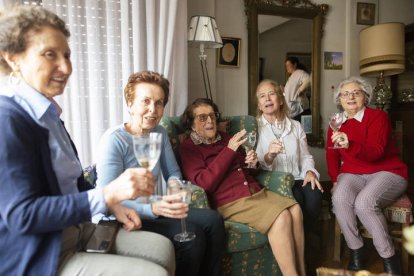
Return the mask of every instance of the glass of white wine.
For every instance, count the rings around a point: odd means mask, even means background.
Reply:
[[[162,133],[150,133],[137,136],[133,136],[133,147],[135,156],[140,166],[149,170],[152,171],[157,163],[159,159],[161,153]],[[157,189],[158,185],[155,185],[153,195],[148,199],[154,201],[158,201],[163,197]],[[148,201],[146,198],[144,201]]]
[[[168,194],[180,194],[181,198],[184,203],[190,204],[191,202],[192,185],[190,181],[184,180],[174,179],[170,179],[168,182]],[[196,236],[195,233],[191,232],[187,232],[185,218],[181,218],[181,225],[182,231],[174,236],[174,240],[178,241],[179,242],[185,242],[193,240]]]
[[[250,132],[247,132],[245,136],[246,140],[242,145],[246,153],[246,154],[251,150],[253,150],[256,143],[256,132],[254,131]],[[248,163],[247,168],[253,168],[255,167],[251,164],[249,164]]]

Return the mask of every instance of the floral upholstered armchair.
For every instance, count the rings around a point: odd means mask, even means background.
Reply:
[[[223,275],[282,275],[273,255],[267,237],[247,225],[226,220],[225,224],[227,239],[227,243],[226,250],[223,262]],[[268,189],[287,197],[293,198],[291,188],[294,182],[294,177],[290,174],[279,172],[262,171],[256,177],[259,183]],[[220,125],[231,135],[232,135],[244,128],[248,131],[257,131],[257,122],[255,117],[251,116],[232,116],[223,118],[228,123]],[[163,117],[160,123],[167,131],[174,151],[179,163],[178,149],[180,141],[184,132],[179,117]],[[209,208],[209,205],[206,194],[203,189],[197,186],[193,186],[192,203],[191,207],[205,208]]]

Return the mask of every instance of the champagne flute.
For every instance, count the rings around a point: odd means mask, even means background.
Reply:
[[[256,132],[254,131],[250,132],[247,132],[245,136],[246,140],[242,145],[246,153],[246,154],[251,150],[253,150],[256,143]],[[249,168],[254,168],[254,166],[253,165],[249,163],[246,167]]]
[[[149,170],[152,171],[157,163],[159,159],[161,153],[162,133],[150,133],[137,136],[133,136],[133,147],[135,156],[140,166]],[[149,199],[152,201],[157,201],[161,199],[158,189],[158,185],[155,185],[154,189],[154,193]],[[147,203],[148,199],[144,199],[145,203]]]
[[[180,194],[183,202],[188,204],[192,203],[191,202],[192,185],[190,181],[175,179],[170,179],[168,182],[168,194]],[[174,236],[174,240],[180,242],[185,242],[193,240],[196,236],[195,233],[191,232],[187,232],[185,218],[181,218],[181,225],[182,231]]]
[[[340,128],[342,125],[344,121],[344,117],[342,112],[338,112],[330,114],[329,119],[329,124],[331,128],[334,132],[337,132]],[[343,148],[342,146],[338,145],[338,144],[336,141],[333,147],[328,147],[331,148],[336,149]]]

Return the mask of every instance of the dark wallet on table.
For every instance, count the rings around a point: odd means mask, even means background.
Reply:
[[[97,223],[93,232],[86,245],[85,251],[93,253],[108,253],[112,247],[119,227],[119,223],[115,220],[102,220]]]

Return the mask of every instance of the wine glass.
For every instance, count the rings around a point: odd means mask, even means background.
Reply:
[[[159,159],[161,153],[162,133],[147,133],[149,134],[144,134],[137,136],[133,136],[133,147],[135,156],[140,166],[149,170],[152,171]],[[152,201],[157,201],[161,199],[161,196],[158,195],[159,191],[158,190],[158,185],[155,185],[154,189],[154,193],[149,199]],[[143,201],[147,202],[147,198]]]
[[[250,132],[247,132],[245,136],[246,140],[242,145],[246,153],[246,154],[251,150],[253,150],[256,143],[256,132],[254,131]],[[246,167],[249,168],[254,168],[254,166],[253,165],[249,163]]]
[[[342,125],[344,121],[344,117],[342,112],[335,112],[337,113],[332,113],[329,117],[329,124],[331,128],[334,132],[337,132],[340,128]],[[337,144],[339,143],[335,142],[334,146],[329,148],[331,148],[338,149],[343,147]]]
[[[175,179],[170,179],[168,182],[168,194],[180,194],[183,202],[189,204],[191,203],[191,197],[192,189],[191,185],[192,185],[190,181]],[[191,232],[187,232],[186,227],[186,223],[185,218],[181,218],[181,225],[182,231],[174,236],[174,240],[180,242],[185,242],[193,240],[196,236],[195,233]]]

